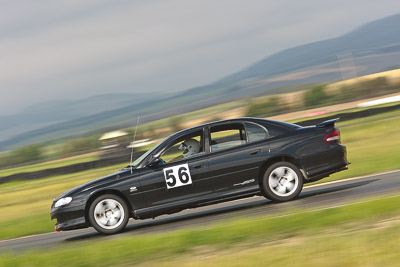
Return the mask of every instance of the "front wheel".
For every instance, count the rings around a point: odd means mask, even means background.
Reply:
[[[278,162],[271,165],[266,171],[263,177],[262,184],[262,191],[265,197],[274,201],[282,202],[291,200],[297,197],[300,193],[302,189],[303,185],[303,180],[302,175],[298,168],[293,164],[289,162]]]
[[[91,205],[89,211],[89,220],[92,226],[99,232],[105,234],[114,234],[119,232],[123,230],[127,224],[129,220],[129,210],[127,204],[119,197],[115,195],[110,194],[106,194],[99,197],[94,200]]]

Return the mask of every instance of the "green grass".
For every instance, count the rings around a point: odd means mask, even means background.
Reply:
[[[250,266],[278,265],[312,265],[332,266],[365,265],[370,260],[384,266],[398,264],[400,256],[396,248],[400,239],[400,223],[398,217],[400,210],[400,196],[368,200],[361,203],[315,211],[289,211],[279,216],[266,216],[234,219],[203,227],[196,227],[167,233],[151,234],[136,236],[127,236],[116,239],[97,240],[57,246],[50,249],[38,249],[22,253],[11,253],[0,255],[0,266],[108,266],[130,266],[142,263],[159,266],[173,266],[184,264],[196,266],[204,265],[206,260],[209,264],[217,266],[224,265]],[[207,255],[206,259],[202,258],[202,253]]]
[[[31,165],[22,166],[5,169],[0,170],[0,177],[2,177],[18,173],[26,172],[30,172],[42,170],[50,168],[54,168],[58,167],[65,166],[77,163],[88,162],[93,161],[99,159],[99,155],[95,155],[91,154],[93,155],[88,155],[78,156],[73,158],[69,158],[58,160],[60,161],[55,161],[39,163]]]
[[[13,219],[2,221],[0,221],[0,240],[10,239],[16,237],[32,235],[33,234],[50,232],[54,231],[54,221],[51,221],[49,211],[45,212],[29,215],[24,216],[23,219],[17,217]]]
[[[216,251],[207,251],[193,252],[161,260],[155,260],[144,263],[143,266],[190,266],[192,267],[199,266],[303,266],[307,267],[314,266],[397,266],[400,259],[400,254],[396,249],[400,236],[400,229],[399,224],[381,229],[380,228],[371,230],[367,229],[359,230],[356,229],[344,232],[320,233],[317,232],[315,236],[310,235],[306,236],[302,235],[273,242],[256,243],[252,246],[240,245],[232,248]]]

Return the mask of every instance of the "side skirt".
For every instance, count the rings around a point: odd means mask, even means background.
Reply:
[[[260,189],[258,185],[254,185],[245,189],[238,190],[222,193],[215,193],[206,197],[181,201],[170,204],[159,205],[159,206],[140,209],[134,212],[135,218],[139,219],[143,219],[154,218],[161,215],[177,213],[185,209],[200,207],[234,200],[239,199],[250,197],[257,195],[261,195]]]

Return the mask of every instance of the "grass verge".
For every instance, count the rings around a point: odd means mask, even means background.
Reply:
[[[178,259],[190,259],[189,265],[197,266],[204,263],[203,258],[192,257],[202,251],[208,255],[213,254],[219,257],[215,262],[211,259],[211,264],[225,264],[225,259],[233,257],[235,265],[242,266],[257,265],[289,263],[303,265],[320,263],[329,266],[337,266],[333,263],[346,263],[346,266],[365,263],[365,259],[356,257],[357,253],[368,254],[367,248],[375,248],[371,256],[378,261],[389,265],[398,263],[399,253],[392,253],[395,247],[390,250],[388,257],[386,249],[397,244],[400,239],[400,223],[389,227],[377,227],[385,220],[398,217],[400,209],[400,196],[371,200],[361,203],[315,211],[291,211],[289,215],[274,217],[255,217],[221,222],[204,229],[195,228],[187,230],[181,230],[166,234],[153,234],[115,239],[109,239],[105,242],[91,241],[58,246],[50,249],[39,249],[18,254],[12,253],[0,255],[0,266],[105,266],[111,264],[115,266],[130,266],[141,263],[153,263],[158,266],[172,264]],[[240,250],[260,248],[252,252],[256,258],[248,257],[240,258],[235,249],[238,245]],[[277,242],[284,246],[282,251],[267,249]],[[371,235],[367,232],[373,228],[382,229],[379,233]],[[356,230],[362,233],[356,237],[345,233]],[[369,241],[363,248],[357,247],[365,241]],[[221,250],[226,251],[227,255],[215,253]],[[329,254],[329,258],[325,260],[322,253]],[[304,240],[304,242],[291,242],[294,240]],[[382,232],[387,235],[381,237]],[[330,262],[331,257],[334,261]]]
[[[301,266],[307,267],[312,266],[397,266],[400,260],[400,256],[396,249],[398,245],[400,234],[400,220],[397,218],[392,219],[380,221],[373,225],[371,229],[351,229],[341,232],[318,233],[314,236],[309,235],[305,236],[298,236],[273,242],[266,242],[254,243],[251,247],[241,244],[237,245],[232,248],[224,249],[217,252],[210,250],[208,255],[203,252],[197,252],[185,254],[167,259],[162,261],[147,261],[137,266],[159,266],[163,267],[172,266],[179,266],[183,267],[188,266],[194,267],[199,266]]]
[[[39,233],[44,233],[54,231],[54,221],[51,221],[49,212],[44,212],[46,213],[41,213],[25,216],[22,218],[15,218],[10,220],[0,221],[0,240],[4,240],[13,238],[18,237],[31,235]]]
[[[18,173],[26,172],[30,172],[53,168],[65,166],[73,164],[93,161],[99,159],[99,155],[95,154],[92,154],[88,155],[82,155],[53,161],[34,164],[23,166],[16,167],[5,169],[0,170],[0,177],[2,177]]]

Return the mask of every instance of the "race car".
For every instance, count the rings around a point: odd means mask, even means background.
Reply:
[[[280,202],[292,200],[300,194],[304,184],[317,180],[348,168],[348,164],[345,146],[341,144],[339,130],[335,125],[336,119],[325,121],[314,126],[303,127],[293,124],[258,118],[238,118],[209,123],[183,130],[169,136],[149,150],[128,166],[110,175],[85,183],[66,192],[55,198],[51,207],[51,219],[57,219],[55,226],[56,231],[69,230],[92,226],[99,232],[105,234],[114,234],[123,230],[130,219],[146,219],[165,214],[171,214],[186,209],[258,195],[262,195],[273,201]]]

